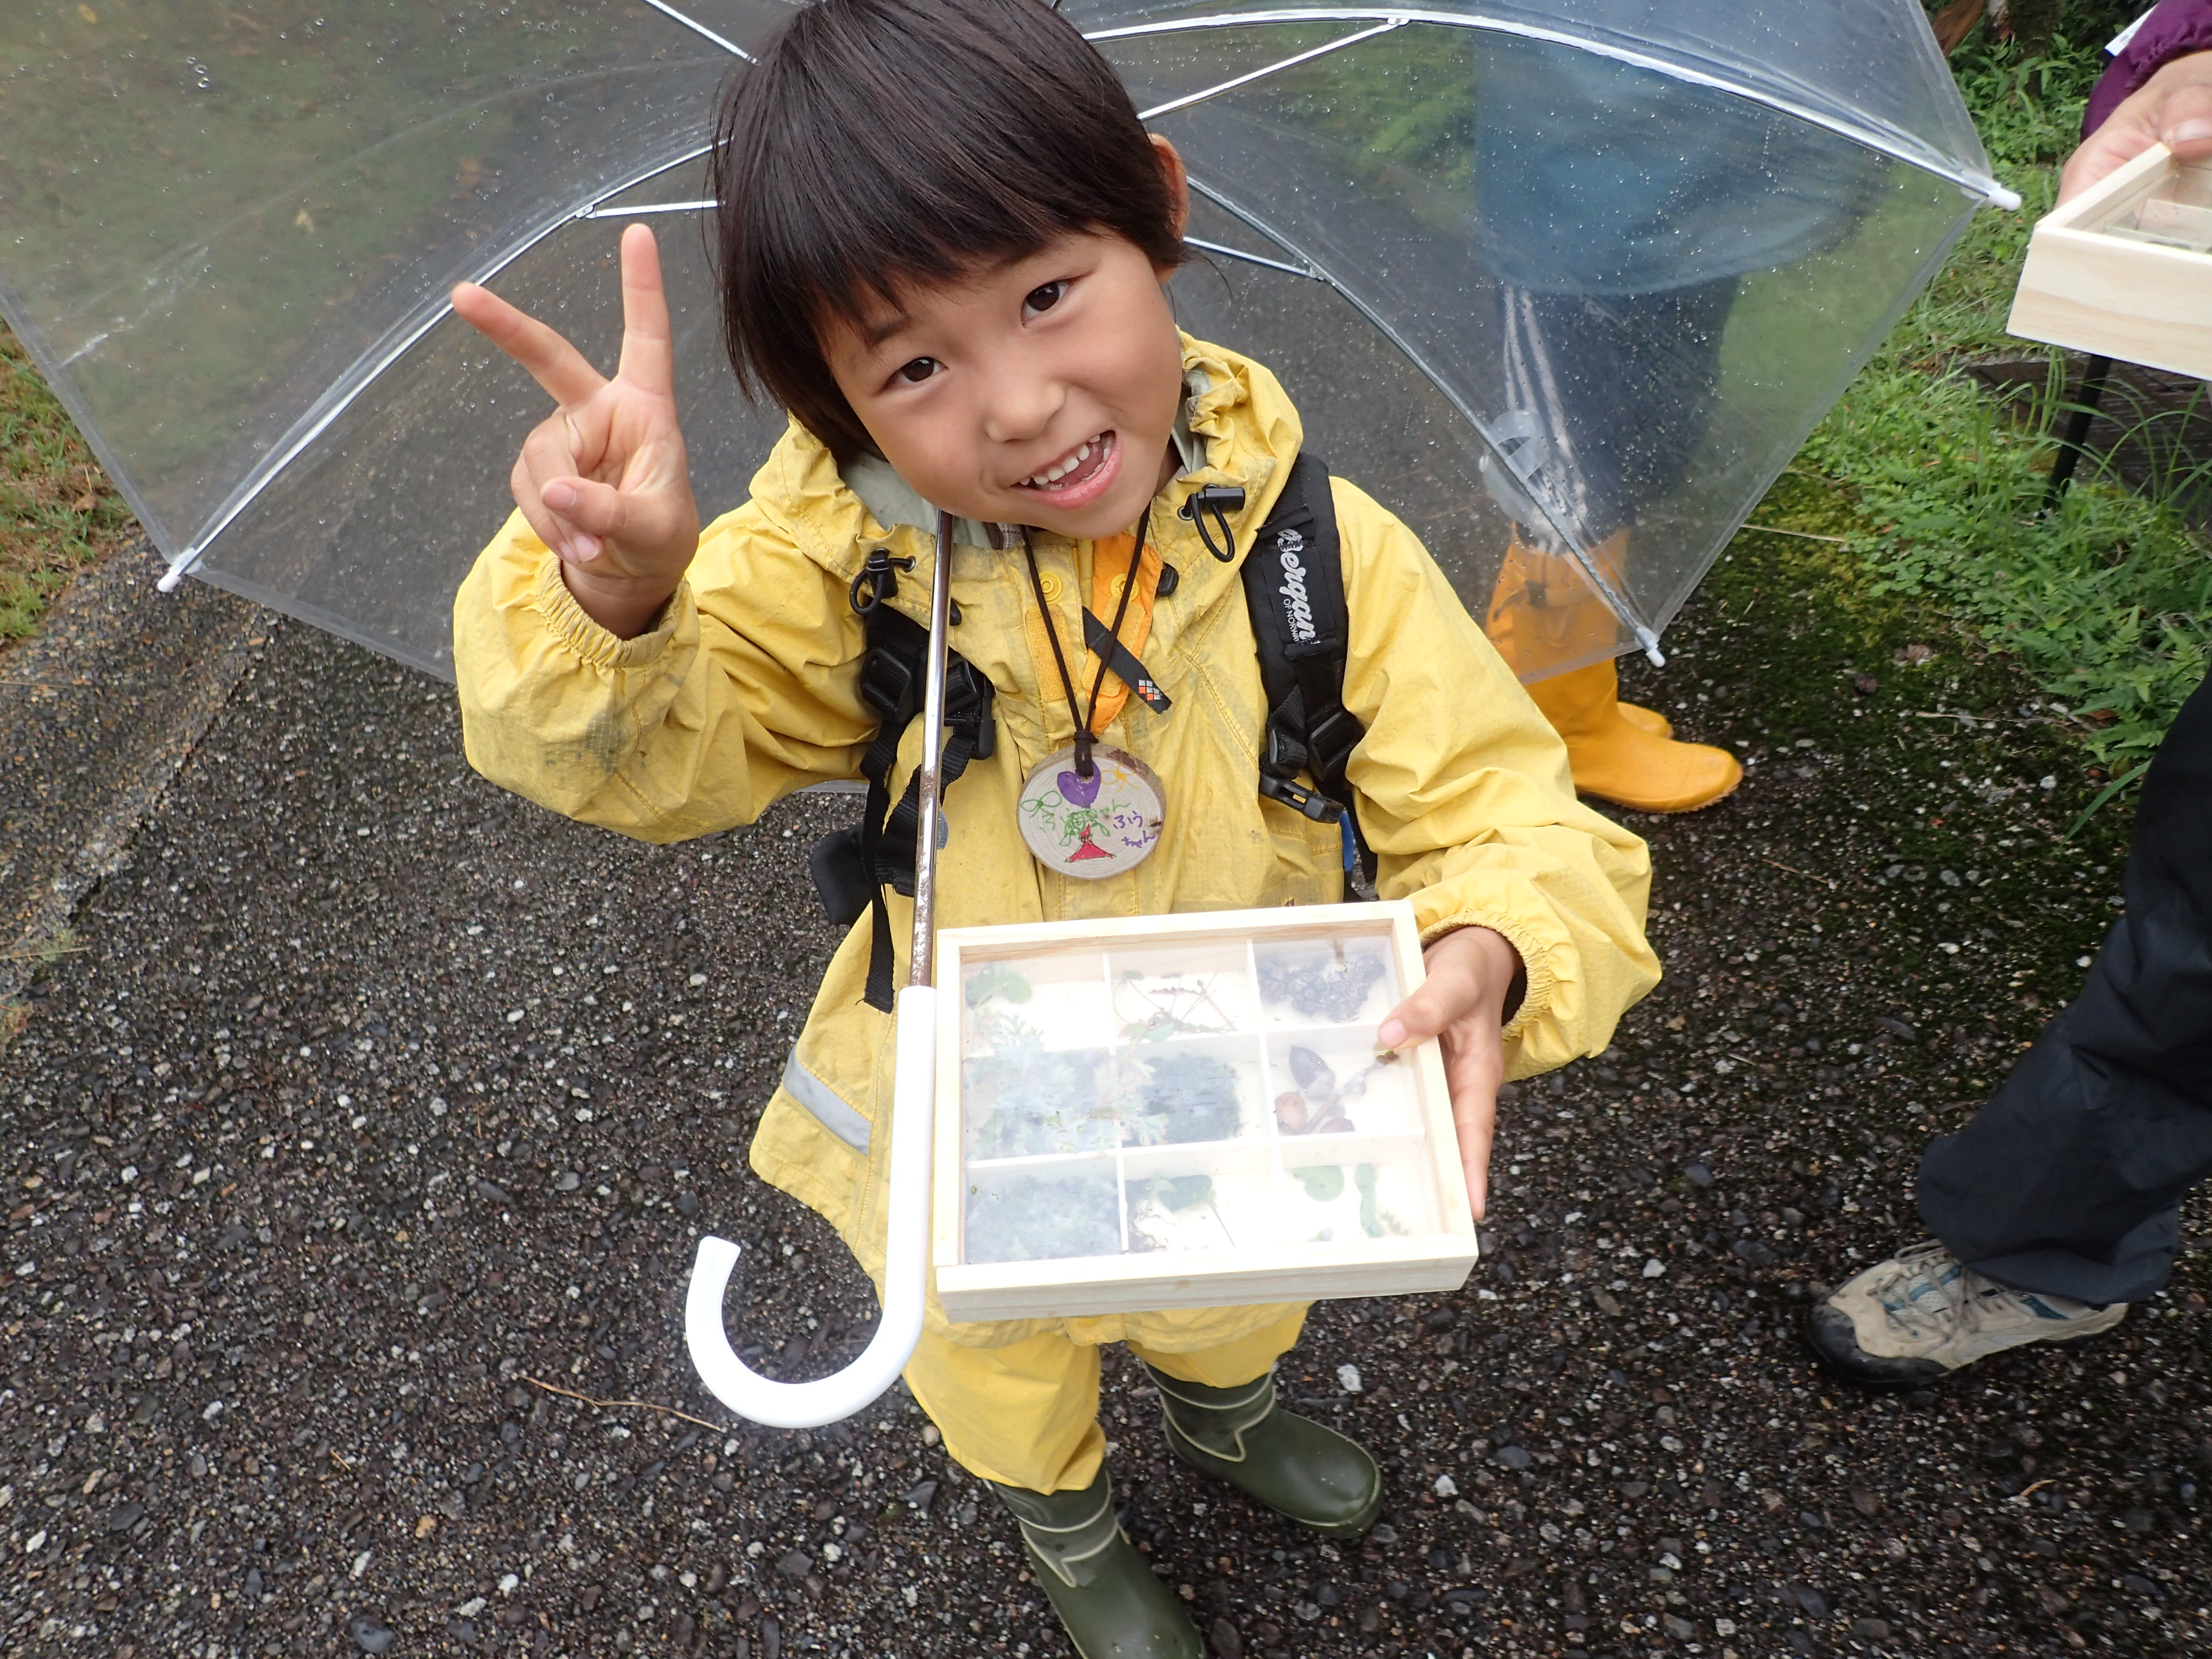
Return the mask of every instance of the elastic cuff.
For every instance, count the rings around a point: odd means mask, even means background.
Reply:
[[[1527,936],[1526,930],[1500,917],[1474,910],[1462,910],[1422,927],[1420,938],[1424,948],[1443,936],[1465,927],[1484,927],[1500,934],[1514,947],[1522,962],[1527,984],[1519,1006],[1501,1030],[1501,1041],[1512,1039],[1549,1010],[1555,987],[1555,979],[1546,948]]]
[[[665,654],[676,634],[677,617],[690,600],[688,580],[664,605],[652,630],[629,640],[622,639],[592,618],[565,585],[558,557],[547,550],[532,602],[551,634],[585,662],[595,667],[627,670],[653,665]]]

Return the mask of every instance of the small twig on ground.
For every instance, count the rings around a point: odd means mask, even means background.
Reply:
[[[1772,866],[1804,878],[1817,881],[1825,879],[1764,855],[1759,855],[1762,860]]]
[[[1796,531],[1781,527],[1746,523],[1741,528],[1794,538],[1840,544],[1848,544],[1851,538]]]
[[[633,1400],[613,1400],[598,1399],[526,1374],[522,1381],[553,1394],[574,1399],[598,1408],[630,1407],[647,1410],[674,1417],[710,1430],[721,1431],[727,1426],[701,1419],[664,1404]]]
[[[2049,1477],[2034,1482],[2012,1496],[2009,1501],[2015,1504],[2024,1504],[2032,1494],[2043,1488],[2053,1485],[2060,1477]]]
[[[0,961],[48,960],[59,955],[87,952],[90,947],[84,945],[50,945],[0,953]]]

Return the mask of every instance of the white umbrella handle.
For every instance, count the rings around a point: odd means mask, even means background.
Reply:
[[[783,1428],[810,1428],[848,1418],[873,1402],[898,1378],[916,1345],[921,1330],[928,1261],[935,1079],[936,989],[912,983],[898,992],[896,1008],[896,1052],[882,1315],[878,1330],[862,1353],[846,1368],[829,1376],[802,1383],[779,1383],[747,1367],[730,1346],[722,1316],[725,1290],[739,1254],[739,1245],[712,1235],[701,1239],[689,1288],[685,1335],[691,1359],[705,1385],[726,1407],[753,1422]]]
[[[901,1374],[921,1333],[930,1251],[931,1190],[936,1079],[936,990],[934,987],[934,876],[938,839],[948,628],[955,527],[952,519],[939,513],[921,721],[924,736],[915,784],[918,803],[914,913],[908,984],[897,994],[882,1315],[877,1333],[857,1360],[834,1376],[797,1385],[772,1382],[746,1367],[730,1346],[721,1313],[725,1290],[740,1251],[735,1243],[709,1236],[700,1242],[687,1299],[686,1338],[692,1361],[708,1389],[730,1409],[755,1422],[786,1428],[813,1427],[851,1416],[878,1398]]]

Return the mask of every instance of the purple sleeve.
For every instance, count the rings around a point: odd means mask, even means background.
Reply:
[[[2111,64],[2096,85],[2087,102],[2081,129],[2085,138],[2106,119],[2119,103],[2136,91],[2160,68],[2179,57],[2212,49],[2212,0],[2160,0],[2125,49]]]

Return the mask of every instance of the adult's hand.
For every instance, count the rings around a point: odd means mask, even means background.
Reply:
[[[2104,123],[2081,143],[2063,169],[2057,201],[2063,204],[2157,143],[2164,143],[2179,160],[2194,161],[2212,157],[2212,51],[2180,57],[2164,65],[2139,89],[2117,106]]]
[[[619,637],[643,632],[678,586],[696,549],[700,526],[673,396],[672,336],[655,241],[648,228],[633,224],[620,243],[625,334],[615,377],[605,378],[562,335],[483,289],[465,283],[451,296],[456,313],[526,368],[559,407],[526,438],[510,478],[514,500],[532,529],[562,559],[563,579],[584,611]]]
[[[1522,966],[1518,953],[1503,935],[1488,927],[1464,927],[1442,936],[1425,947],[1425,983],[1383,1019],[1376,1040],[1384,1048],[1397,1049],[1434,1037],[1439,1040],[1471,1208],[1477,1220],[1486,1215],[1488,1170],[1503,1066],[1502,1036],[1506,997]]]

